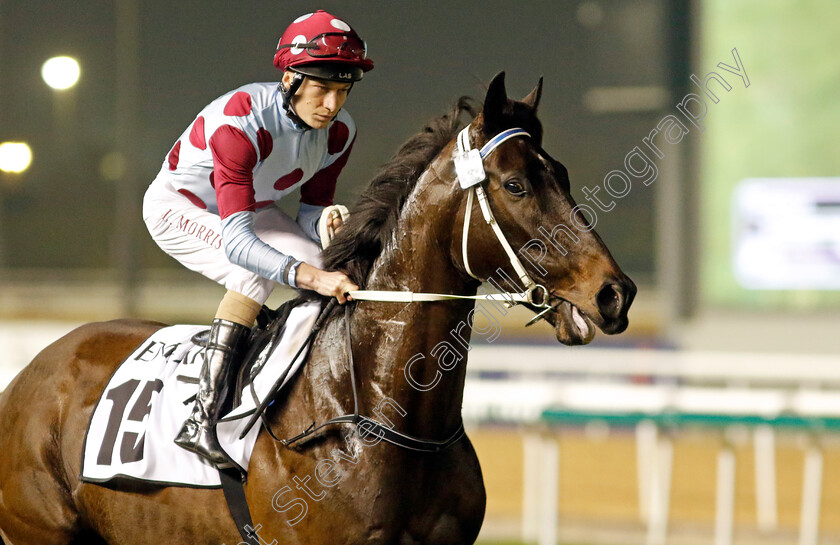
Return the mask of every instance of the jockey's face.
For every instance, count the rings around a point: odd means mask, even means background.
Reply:
[[[326,128],[342,107],[353,84],[317,79],[307,75],[291,101],[295,112],[304,122],[314,129],[321,129]],[[283,78],[283,84],[288,88],[294,73],[290,71],[285,71]]]

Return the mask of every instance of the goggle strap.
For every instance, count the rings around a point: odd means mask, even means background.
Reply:
[[[290,48],[311,49],[319,47],[313,42],[305,42],[307,43],[293,44],[282,44],[278,46],[278,50],[286,48]]]

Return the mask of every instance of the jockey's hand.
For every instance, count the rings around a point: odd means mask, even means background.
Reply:
[[[344,273],[336,271],[328,272],[303,262],[298,267],[296,273],[295,281],[298,287],[305,289],[312,290],[322,295],[335,297],[341,305],[353,298],[343,295],[350,291],[359,290],[359,287],[350,280]]]

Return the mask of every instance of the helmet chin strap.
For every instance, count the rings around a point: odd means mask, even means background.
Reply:
[[[297,125],[304,130],[309,130],[313,128],[302,120],[298,114],[296,113],[292,104],[292,99],[304,81],[305,76],[299,72],[295,72],[288,89],[284,88],[282,80],[278,85],[278,88],[281,94],[283,101],[283,107],[290,119]]]

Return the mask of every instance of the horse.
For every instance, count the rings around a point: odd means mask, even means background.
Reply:
[[[266,410],[266,427],[277,437],[292,437],[356,406],[358,414],[373,415],[399,433],[447,444],[435,453],[401,447],[347,425],[328,426],[294,443],[275,441],[264,427],[255,444],[244,489],[260,544],[474,543],[483,522],[486,496],[479,462],[467,434],[458,434],[470,336],[485,332],[479,314],[506,308],[497,300],[456,299],[451,301],[397,302],[357,300],[329,316],[313,342],[308,359],[289,388]],[[591,342],[596,326],[608,335],[624,332],[636,287],[621,270],[571,194],[568,170],[542,148],[542,126],[537,115],[543,80],[521,101],[508,99],[503,71],[491,81],[481,107],[464,98],[450,111],[410,138],[380,170],[359,198],[347,222],[323,254],[327,269],[345,271],[363,290],[477,295],[484,280],[522,278],[500,238],[526,258],[528,278],[540,283],[520,300],[552,325],[558,342],[571,346]],[[241,538],[219,489],[147,486],[139,483],[126,487],[101,486],[79,480],[84,434],[94,406],[116,366],[163,324],[135,319],[83,325],[47,347],[11,382],[0,399],[0,534],[7,545],[66,545],[73,542],[142,545],[165,543],[236,544]],[[458,182],[456,159],[463,151],[454,137],[461,132],[470,148],[481,148],[502,131],[520,129],[483,159],[485,204],[473,201]],[[493,211],[495,226],[482,219],[481,205]],[[463,115],[474,116],[465,133],[461,128]]]

